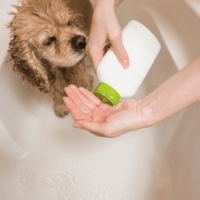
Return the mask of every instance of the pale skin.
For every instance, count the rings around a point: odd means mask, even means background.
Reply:
[[[110,138],[117,137],[127,132],[147,127],[158,123],[180,111],[192,104],[200,100],[200,57],[199,57],[183,69],[175,74],[154,91],[143,99],[137,101],[132,99],[119,102],[113,107],[103,103],[94,95],[84,88],[78,88],[72,85],[64,89],[68,96],[63,99],[75,120],[74,127],[84,129],[98,136],[108,137]]]
[[[92,22],[89,40],[86,47],[86,52],[87,50],[88,55],[90,55],[95,71],[103,56],[104,54],[103,49],[108,42],[112,45],[113,49],[118,60],[126,70],[129,66],[129,58],[127,53],[123,45],[122,40],[122,32],[119,23],[115,14],[115,11],[118,6],[123,0],[98,0],[96,6],[93,17]]]
[[[78,88],[72,85],[64,89],[68,96],[63,99],[75,120],[74,127],[84,129],[98,136],[111,138],[116,137],[128,132],[154,125],[162,121],[187,107],[192,104],[200,100],[200,57],[199,57],[183,69],[175,74],[154,91],[143,99],[137,101],[132,99],[119,102],[113,107],[103,103],[94,95],[84,88]],[[87,48],[89,54],[96,69],[103,56],[103,48],[108,40],[110,41],[114,49],[116,55],[119,61],[125,69],[129,66],[128,56],[122,44],[121,31],[118,21],[114,12],[117,7],[123,0],[98,0],[95,10],[93,18],[90,36]],[[122,61],[126,59],[126,63]]]

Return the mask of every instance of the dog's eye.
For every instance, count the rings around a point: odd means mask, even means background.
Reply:
[[[67,25],[69,26],[69,27],[73,25],[72,21],[68,21]]]
[[[56,42],[56,37],[48,37],[44,42],[43,44],[46,46],[50,46],[55,40]]]

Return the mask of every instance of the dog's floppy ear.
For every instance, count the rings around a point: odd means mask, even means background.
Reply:
[[[17,73],[17,74],[22,81],[30,83],[33,87],[42,92],[46,93],[50,93],[54,78],[53,75],[48,68],[48,63],[45,62],[47,61],[40,61],[34,50],[34,47],[31,45],[29,36],[26,31],[26,28],[22,28],[16,19],[16,17],[14,17],[12,21],[7,25],[11,32],[11,40],[9,44],[9,49],[8,51],[11,55],[11,59],[15,60],[14,61],[13,71]]]

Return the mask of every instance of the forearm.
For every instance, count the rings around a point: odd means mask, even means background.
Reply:
[[[104,9],[102,10],[106,10],[107,9],[115,11],[120,4],[123,0],[98,0],[97,3],[96,8],[99,7],[103,6]]]
[[[145,115],[149,117],[149,125],[155,124],[171,116],[192,104],[200,100],[200,57],[199,57],[191,63],[186,67],[174,75],[165,82],[153,92],[146,97],[140,102],[139,107],[144,111]]]

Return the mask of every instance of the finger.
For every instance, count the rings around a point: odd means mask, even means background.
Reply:
[[[92,112],[89,108],[84,105],[80,100],[73,88],[66,87],[65,90],[69,98],[73,101],[76,106],[82,113],[86,115],[91,116]]]
[[[104,48],[100,49],[95,53],[96,52],[94,52],[93,59],[93,63],[95,70],[96,71],[99,64],[103,58],[104,54],[103,49]],[[97,55],[95,56],[94,57],[95,54]]]
[[[96,106],[93,102],[89,101],[86,97],[85,99],[85,96],[82,95],[79,90],[75,85],[70,85],[69,88],[72,88],[79,98],[82,103],[87,107],[92,110],[93,110],[97,107]]]
[[[93,94],[84,88],[82,87],[80,87],[79,90],[83,96],[93,103],[98,106],[101,104],[101,100],[99,99]]]
[[[94,134],[100,135],[106,137],[112,137],[111,134],[110,128],[109,127],[107,123],[105,122],[95,122],[87,120],[78,120],[78,121],[74,123],[74,127],[77,128],[85,129],[86,130],[93,133]]]
[[[95,72],[104,55],[104,50],[103,52],[104,45],[99,45],[101,46],[94,45],[91,47],[88,46],[90,45],[86,46],[86,50],[91,59],[93,65],[95,70]]]
[[[92,26],[89,40],[86,46],[86,51],[88,55],[89,55],[93,64],[95,71],[97,67],[102,59],[104,54],[103,49],[105,45],[106,37],[105,33],[100,33],[101,31],[94,29],[94,27]]]
[[[87,90],[83,88],[79,88],[79,89],[84,96],[94,102],[94,101],[98,101],[96,103],[96,107],[94,111],[93,109],[92,117],[91,117],[93,121],[99,121],[97,122],[103,121],[105,116],[114,108],[112,107],[111,106],[107,104],[103,104],[96,96],[92,94]]]
[[[129,62],[129,58],[122,41],[122,37],[121,32],[116,38],[112,38],[110,39],[111,41],[113,50],[118,60],[125,70],[126,69],[128,68],[130,64]]]
[[[88,116],[82,113],[77,107],[72,100],[68,97],[64,97],[63,99],[65,103],[65,104],[71,113],[75,121],[82,119],[86,119],[90,120],[92,119]]]
[[[96,70],[99,64],[103,58],[105,54],[109,49],[111,46],[111,44],[107,38],[106,40],[103,44],[103,45],[96,46],[98,47],[92,51],[91,54],[92,61],[95,69]]]

